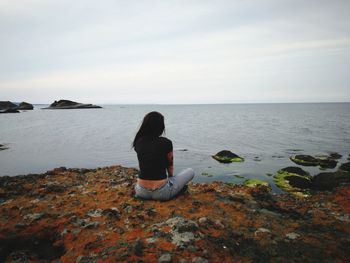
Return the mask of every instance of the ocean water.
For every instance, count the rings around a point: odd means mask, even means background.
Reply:
[[[288,158],[294,154],[327,154],[331,152],[338,152],[344,156],[341,162],[345,162],[350,150],[350,103],[318,103],[314,104],[238,104],[216,105],[102,105],[104,109],[58,110],[42,110],[39,105],[32,111],[28,111],[17,114],[0,114],[0,144],[4,144],[10,148],[0,152],[0,175],[11,175],[39,173],[59,166],[85,168],[93,168],[119,164],[125,166],[138,167],[136,155],[130,145],[144,115],[151,111],[159,111],[165,116],[166,136],[174,142],[175,173],[187,167],[192,167],[196,173],[195,182],[223,181],[240,183],[249,178],[257,178],[271,182],[274,189],[273,178],[267,174],[273,174],[281,168],[294,165]],[[225,148],[245,158],[243,163],[222,164],[212,159],[212,155]],[[317,167],[304,168],[314,174],[321,172]]]

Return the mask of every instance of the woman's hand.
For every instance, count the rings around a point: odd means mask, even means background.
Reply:
[[[168,166],[167,168],[168,176],[171,177],[173,176],[173,151],[172,151],[167,154]]]

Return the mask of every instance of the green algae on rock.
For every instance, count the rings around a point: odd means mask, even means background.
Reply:
[[[244,161],[244,158],[241,157],[235,154],[230,151],[226,150],[223,150],[212,156],[214,159],[222,163],[242,162]]]
[[[258,179],[248,179],[243,182],[244,186],[251,187],[261,186],[265,186],[269,189],[271,189],[270,184],[269,186],[268,182]]]
[[[309,189],[311,185],[311,178],[309,174],[300,168],[298,167],[288,167],[280,170],[274,176],[274,181],[277,186],[283,190],[292,194],[299,197],[305,197],[309,195]]]
[[[297,155],[290,157],[290,160],[297,164],[305,166],[317,166],[319,165],[319,161],[314,157],[310,155]]]

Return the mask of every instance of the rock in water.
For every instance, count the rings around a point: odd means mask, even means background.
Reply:
[[[329,158],[317,158],[318,161],[321,168],[327,169],[328,168],[332,169],[336,167],[337,165],[337,161],[333,159]]]
[[[48,107],[43,109],[82,109],[97,108],[101,108],[103,107],[91,104],[85,104],[72,101],[68,100],[58,100],[60,101],[55,101]]]
[[[342,157],[343,156],[338,153],[334,152],[332,153],[329,154],[329,155],[331,159],[341,159]]]
[[[283,190],[292,194],[296,196],[303,197],[308,196],[308,189],[310,188],[311,184],[311,179],[310,174],[298,167],[288,167],[280,170],[274,176],[274,181],[277,186]]]
[[[348,163],[344,163],[338,168],[343,171],[350,172],[350,162],[346,162]]]
[[[314,157],[310,155],[297,155],[290,157],[290,160],[297,164],[305,166],[317,166],[319,165],[319,161]]]
[[[33,110],[33,108],[34,108],[32,104],[26,102],[22,102],[18,105],[17,110]]]
[[[15,109],[17,108],[17,105],[9,101],[0,101],[0,110]]]
[[[244,161],[244,158],[241,157],[235,154],[230,151],[226,150],[223,150],[212,156],[214,159],[222,163],[242,162]]]

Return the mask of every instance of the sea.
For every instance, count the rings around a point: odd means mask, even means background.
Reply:
[[[343,156],[338,164],[346,162],[350,151],[350,103],[288,103],[284,104],[225,104],[203,105],[102,105],[103,109],[44,110],[45,105],[34,105],[36,109],[15,114],[0,114],[0,143],[9,148],[0,152],[0,176],[10,176],[45,172],[56,167],[79,168],[93,168],[116,165],[138,168],[137,156],[132,147],[132,142],[145,114],[151,111],[158,111],[164,115],[166,130],[164,136],[173,141],[175,174],[188,167],[194,168],[196,175],[193,182],[200,183],[219,181],[241,184],[248,179],[260,179],[270,183],[274,191],[279,192],[273,182],[273,176],[281,167],[296,166],[289,158],[296,154],[325,155],[335,151]],[[221,164],[211,157],[221,150],[229,150],[245,159],[242,163]],[[302,167],[313,175],[324,172],[317,167]]]

